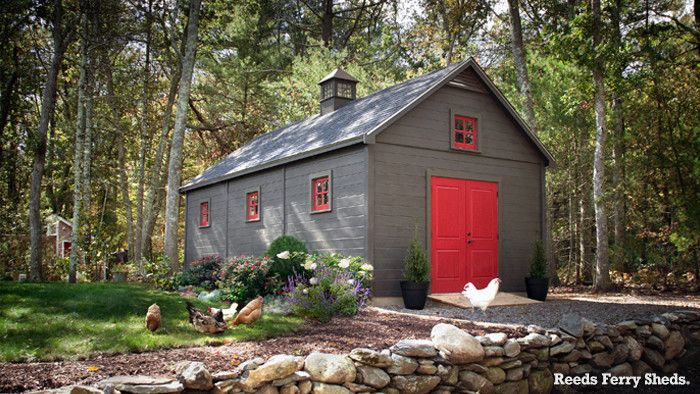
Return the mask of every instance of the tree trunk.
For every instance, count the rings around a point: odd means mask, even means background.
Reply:
[[[601,9],[600,0],[591,0],[591,5],[593,21],[593,45],[594,55],[592,71],[595,93],[596,134],[593,167],[593,191],[596,227],[596,275],[594,289],[598,291],[608,291],[611,285],[609,269],[608,240],[607,220],[604,194],[605,186],[604,162],[606,137],[605,110],[604,61],[602,54],[601,41]]]
[[[166,199],[165,222],[165,252],[170,261],[172,271],[179,267],[178,241],[178,231],[180,195],[179,190],[182,168],[182,154],[187,111],[198,37],[198,20],[201,0],[190,0],[190,7],[186,38],[186,48],[182,64],[182,73],[177,102],[175,122],[172,139],[168,169],[168,177]]]
[[[141,139],[138,168],[138,183],[136,199],[137,221],[135,231],[135,248],[133,256],[137,271],[140,275],[144,275],[143,266],[141,261],[142,255],[142,243],[144,219],[144,209],[145,167],[146,158],[149,148],[150,139],[148,122],[149,112],[149,91],[150,69],[151,33],[151,24],[152,0],[149,0],[146,16],[146,41],[144,70],[142,100],[142,114],[140,127],[141,135]]]
[[[115,142],[117,145],[117,154],[119,181],[119,185],[126,222],[127,238],[127,246],[129,255],[132,255],[134,250],[134,227],[132,207],[130,199],[128,174],[126,167],[126,155],[125,148],[124,131],[120,123],[121,116],[118,107],[113,82],[112,70],[110,65],[110,69],[107,72],[107,79],[106,83],[107,87],[108,101],[111,110],[115,131]]]
[[[521,21],[519,10],[519,0],[508,0],[511,24],[511,48],[516,70],[517,81],[520,93],[523,96],[525,113],[529,126],[536,135],[537,132],[534,112],[533,99],[530,87],[530,83],[527,66],[526,53],[523,40]]]
[[[621,85],[624,78],[623,73],[624,63],[618,63],[615,68],[615,76],[616,82],[614,91],[612,95],[613,125],[614,129],[613,156],[614,162],[612,176],[612,181],[615,193],[614,197],[613,214],[615,255],[617,268],[623,272],[628,272],[625,255],[626,223],[626,212],[624,186],[624,158],[625,144],[624,137],[625,133],[624,124],[624,119],[621,96],[623,91]],[[615,5],[611,9],[611,21],[614,31],[613,40],[616,48],[622,51],[622,39],[620,13],[622,9],[622,0],[617,0]]]
[[[57,79],[67,44],[68,39],[64,36],[62,26],[62,0],[54,0],[53,21],[53,52],[51,65],[48,71],[47,80],[42,92],[42,100],[39,124],[37,132],[34,136],[34,154],[31,177],[29,209],[30,239],[30,280],[39,281],[43,279],[42,266],[42,246],[43,226],[40,215],[41,193],[41,188],[46,156],[47,134],[50,119],[55,106]]]
[[[78,97],[76,121],[76,129],[74,143],[73,175],[74,181],[73,188],[73,207],[70,260],[69,267],[69,283],[75,283],[77,278],[77,267],[79,263],[79,251],[81,211],[83,188],[83,170],[84,146],[87,124],[86,120],[87,88],[88,49],[87,38],[89,34],[87,30],[87,18],[86,11],[82,9],[82,27],[81,50],[82,57],[80,65],[80,70],[78,88]]]
[[[323,9],[321,23],[322,34],[322,39],[326,48],[330,48],[333,43],[333,20],[334,16],[333,9],[333,0],[323,0]]]

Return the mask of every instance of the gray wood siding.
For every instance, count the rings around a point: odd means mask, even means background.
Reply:
[[[371,190],[373,194],[374,206],[373,228],[374,238],[373,258],[376,272],[375,296],[398,296],[400,292],[398,281],[402,279],[403,260],[416,223],[425,246],[429,248],[429,175],[499,182],[499,274],[503,282],[502,290],[520,291],[524,289],[523,277],[528,273],[532,242],[541,238],[542,224],[542,204],[541,177],[543,157],[491,95],[446,85],[379,135],[373,148],[373,170]],[[456,113],[467,116],[479,115],[479,154],[450,149],[450,108]]]
[[[276,168],[252,175],[234,179],[228,182],[229,204],[228,224],[229,228],[228,243],[228,256],[243,255],[262,255],[267,249],[270,243],[277,237],[283,234],[284,229],[283,218],[283,168]],[[260,191],[259,197],[260,221],[246,221],[246,194],[257,189]]]
[[[225,183],[221,183],[195,190],[187,194],[186,202],[187,206],[186,214],[185,259],[188,263],[203,256],[212,255],[219,255],[224,256],[226,252],[226,232],[227,220],[226,216],[227,204],[227,188]],[[199,227],[200,213],[200,204],[204,201],[209,201],[210,227]]]
[[[359,145],[288,165],[286,171],[286,204],[287,234],[297,237],[305,241],[309,251],[334,252],[367,257],[367,147]],[[310,175],[331,170],[332,198],[332,209],[328,212],[311,214]]]

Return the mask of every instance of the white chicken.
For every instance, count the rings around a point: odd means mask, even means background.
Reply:
[[[234,319],[236,315],[238,305],[237,303],[233,303],[228,307],[230,308],[222,309],[208,307],[208,313],[212,315],[214,315],[220,311],[222,312],[223,317],[224,321],[228,322],[229,321]]]
[[[474,307],[480,308],[484,314],[487,308],[494,300],[498,292],[501,281],[499,278],[493,278],[485,288],[481,289],[477,289],[475,285],[470,282],[465,285],[462,294],[464,297],[468,299],[474,310]]]

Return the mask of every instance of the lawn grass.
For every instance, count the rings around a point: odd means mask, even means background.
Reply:
[[[295,331],[302,323],[302,319],[292,316],[264,315],[262,319],[250,326],[243,325],[230,328],[221,335],[207,335],[196,332],[189,323],[185,303],[187,299],[176,294],[152,289],[136,284],[93,283],[85,284],[0,282],[0,361],[41,361],[83,358],[99,352],[112,353],[191,345],[200,345],[230,341],[258,340]],[[147,308],[155,302],[161,307],[162,325],[158,332],[152,333],[146,329],[144,321]],[[197,307],[222,306],[190,299]]]

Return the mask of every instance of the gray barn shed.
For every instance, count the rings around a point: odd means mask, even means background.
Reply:
[[[468,280],[482,286],[497,275],[503,280],[502,290],[521,291],[533,242],[544,235],[545,170],[553,158],[472,58],[358,99],[354,98],[358,81],[342,70],[336,70],[321,81],[320,114],[259,136],[186,183],[181,189],[186,195],[185,261],[213,254],[225,256],[262,254],[273,239],[286,233],[304,240],[310,250],[363,256],[375,266],[375,296],[398,296],[404,257],[416,225],[432,263],[432,293],[460,291]]]

